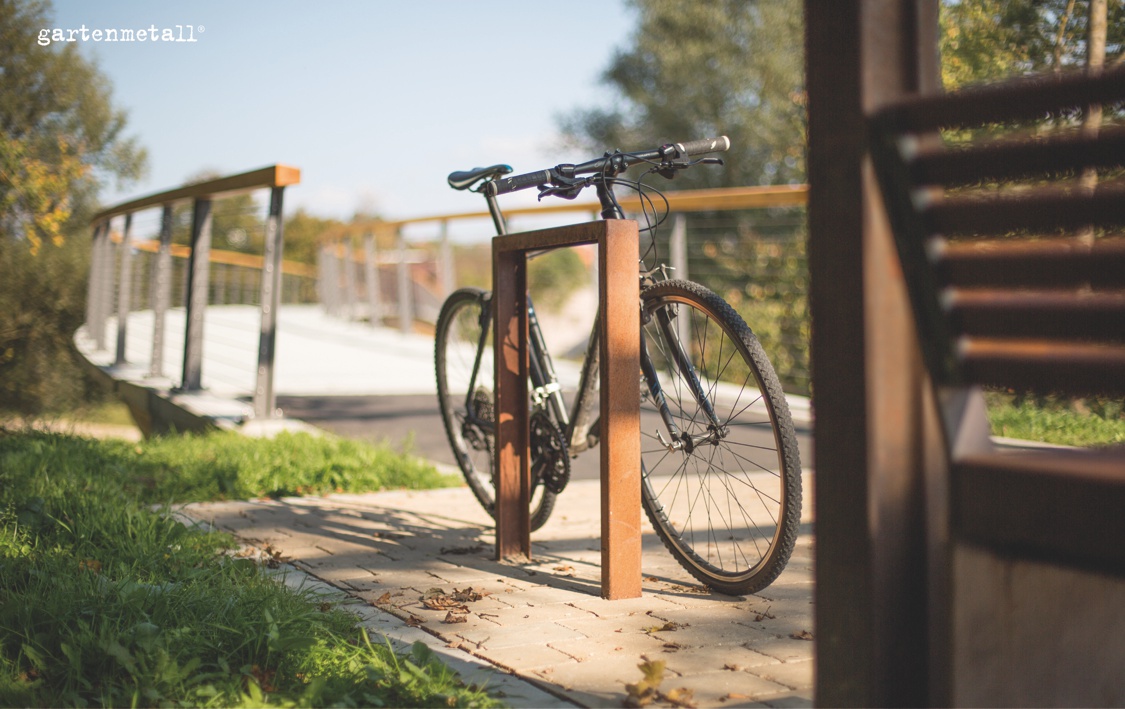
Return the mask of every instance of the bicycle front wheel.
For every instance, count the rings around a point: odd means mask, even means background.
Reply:
[[[647,287],[642,294],[642,358],[646,386],[642,387],[642,496],[644,508],[659,537],[686,570],[714,590],[733,595],[751,594],[770,584],[785,568],[797,537],[801,505],[801,475],[798,448],[788,406],[775,373],[758,341],[741,317],[718,295],[695,283],[673,280]]]
[[[490,331],[481,333],[492,322],[481,317],[490,303],[486,292],[477,288],[463,288],[454,292],[444,303],[438,319],[435,337],[435,365],[440,413],[455,459],[475,497],[490,515],[495,517],[494,446],[493,426],[494,376],[493,339]],[[538,529],[546,522],[554,506],[555,495],[534,479],[531,506],[531,529]]]

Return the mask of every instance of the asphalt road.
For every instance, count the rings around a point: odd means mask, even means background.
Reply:
[[[314,396],[304,397],[288,396],[278,397],[278,403],[287,416],[300,419],[345,437],[375,442],[386,442],[394,448],[440,463],[455,466],[434,395],[402,395],[398,396]],[[572,477],[576,479],[596,479],[599,475],[599,455],[595,449],[584,453],[572,460]],[[798,424],[797,433],[803,468],[812,469],[811,430]]]

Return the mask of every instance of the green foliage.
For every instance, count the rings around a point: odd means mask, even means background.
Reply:
[[[1049,443],[1082,447],[1093,447],[1125,444],[1125,407],[1120,400],[1097,398],[1078,400],[1048,396],[1019,396],[998,392],[989,392],[986,397],[993,435]]]
[[[320,237],[332,229],[342,226],[341,221],[317,217],[306,212],[302,207],[285,217],[283,233],[284,243],[284,258],[308,264],[316,264],[320,242]]]
[[[528,261],[528,289],[533,301],[539,309],[556,310],[566,303],[571,294],[591,282],[591,277],[584,263],[573,249],[557,249]]]
[[[728,135],[733,143],[724,169],[695,169],[678,175],[676,189],[800,182],[804,180],[804,137],[805,131],[802,5],[796,0],[772,0],[768,2],[669,0],[633,0],[639,21],[627,47],[618,51],[602,78],[615,94],[609,106],[580,111],[562,118],[563,129],[572,143],[596,155],[609,148],[641,149],[667,142]]]
[[[1089,0],[962,0],[958,1],[944,0],[941,13],[942,84],[948,89],[967,84],[1001,79],[1021,74],[1084,66],[1086,59],[1086,43],[1088,28]],[[1117,62],[1125,51],[1125,5],[1118,0],[1110,0],[1108,7],[1106,47],[1106,64]]]
[[[51,26],[47,3],[34,1],[0,0],[0,165],[0,411],[34,415],[66,408],[97,390],[85,377],[71,346],[71,336],[84,317],[85,286],[88,263],[87,222],[96,207],[96,192],[107,180],[127,181],[141,174],[145,161],[144,151],[124,135],[125,114],[112,105],[109,85],[94,65],[83,59],[72,45],[41,47],[35,41],[39,28]]]
[[[169,489],[142,484],[152,470],[125,444],[53,435],[0,433],[0,706],[264,705],[489,706],[495,704],[479,691],[466,689],[422,646],[399,658],[386,647],[371,643],[350,615],[336,608],[338,598],[296,593],[277,583],[257,560],[219,553],[233,546],[228,536],[189,529],[145,502],[165,495]],[[180,457],[204,459],[213,445],[224,446],[223,437],[183,441]],[[277,443],[256,442],[264,460],[275,456],[273,449],[303,446],[301,441],[283,440]]]
[[[145,165],[145,154],[131,138],[124,137],[125,114],[111,104],[109,83],[94,65],[83,59],[72,45],[41,47],[34,40],[40,28],[50,26],[46,2],[0,0],[0,139],[4,144],[4,174],[0,186],[0,204],[6,208],[0,219],[0,238],[27,240],[34,245],[35,231],[52,238],[66,233],[64,222],[70,216],[84,223],[94,206],[96,191],[106,179],[129,180],[140,175]],[[10,170],[12,159],[20,169]]]
[[[89,258],[88,245],[78,240],[69,240],[60,246],[48,245],[36,256],[24,244],[10,239],[0,238],[0,389],[0,416],[13,413],[28,416],[36,416],[68,409],[87,399],[103,394],[99,384],[85,375],[84,367],[70,339],[85,317],[85,288]]]

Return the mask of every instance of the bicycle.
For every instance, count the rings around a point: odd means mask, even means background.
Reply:
[[[766,587],[785,569],[798,533],[802,495],[800,461],[793,424],[778,378],[755,335],[736,311],[715,293],[696,283],[668,278],[665,264],[648,267],[641,258],[641,370],[638,374],[642,413],[642,503],[653,528],[679,563],[699,581],[719,592],[742,596]],[[440,412],[453,452],[472,492],[485,509],[495,517],[492,310],[490,292],[470,287],[452,292],[440,311],[435,337],[435,362]],[[586,352],[573,405],[569,410],[530,298],[527,303],[529,338],[530,443],[532,484],[531,529],[544,525],[570,476],[570,458],[598,444],[599,419],[594,418],[598,367],[597,317]],[[629,168],[640,164],[667,178],[698,164],[723,164],[718,158],[696,157],[730,148],[725,137],[629,153],[614,151],[591,161],[506,177],[513,169],[503,164],[449,174],[450,187],[484,194],[498,235],[508,234],[497,196],[534,187],[544,196],[572,199],[588,186],[596,188],[604,219],[624,219],[613,188],[622,185],[638,191],[652,244],[648,250],[655,255],[655,230],[666,215],[658,216],[651,186],[618,177]]]

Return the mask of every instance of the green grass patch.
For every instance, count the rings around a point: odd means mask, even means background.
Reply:
[[[993,435],[1063,445],[1082,447],[1096,447],[1125,444],[1125,413],[1121,401],[1097,399],[1074,401],[1052,397],[1018,397],[1010,394],[990,392],[985,395]]]
[[[333,599],[293,591],[278,583],[258,561],[223,553],[234,546],[230,536],[188,529],[150,503],[280,493],[303,488],[310,491],[355,490],[392,486],[430,486],[447,482],[428,467],[402,456],[350,442],[286,435],[270,441],[224,434],[132,444],[41,433],[0,431],[0,706],[224,706],[255,705],[490,706],[496,703],[479,690],[463,687],[424,646],[403,657],[364,636],[353,616],[335,608]]]

